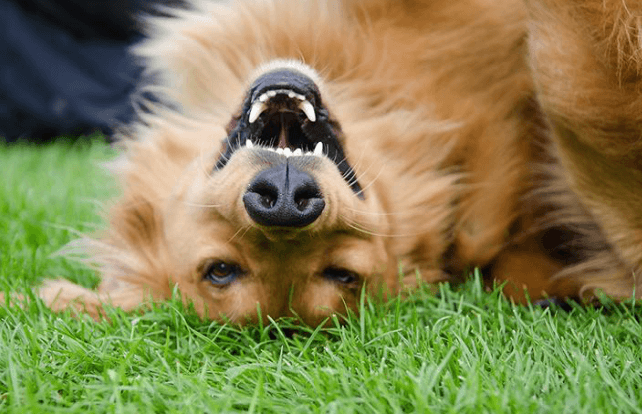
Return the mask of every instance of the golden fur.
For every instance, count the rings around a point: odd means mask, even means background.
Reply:
[[[85,240],[93,262],[99,264],[102,282],[96,292],[59,280],[49,282],[38,292],[54,310],[75,306],[97,317],[104,302],[130,310],[146,301],[168,298],[176,284],[185,300],[204,316],[242,323],[257,319],[257,306],[262,317],[295,315],[314,325],[332,313],[355,307],[363,284],[372,294],[395,294],[420,282],[458,281],[473,267],[483,267],[490,280],[506,282],[505,292],[517,301],[553,296],[591,298],[596,288],[616,297],[630,297],[641,284],[635,273],[642,263],[642,167],[640,154],[642,130],[642,8],[638,2],[618,0],[401,0],[259,0],[240,2],[197,2],[190,9],[174,11],[175,17],[152,19],[149,39],[137,48],[155,82],[148,89],[171,101],[173,110],[147,101],[139,123],[123,134],[124,157],[114,164],[124,192],[109,211],[109,230],[98,238]],[[238,149],[220,171],[213,170],[250,83],[276,59],[289,59],[306,64],[276,62],[271,65],[291,65],[316,79],[326,105],[342,131],[342,144],[365,194],[364,201],[354,195],[330,159],[319,160],[311,173],[321,188],[327,206],[312,226],[285,232],[254,225],[242,207],[241,196],[259,169],[251,149]],[[238,264],[244,273],[233,282],[219,287],[204,279],[202,270],[215,260]],[[345,269],[358,276],[343,284],[323,276],[328,267]]]

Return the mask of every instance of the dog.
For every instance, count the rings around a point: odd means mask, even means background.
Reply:
[[[112,165],[124,191],[108,211],[106,233],[79,241],[102,276],[96,291],[61,280],[51,280],[39,289],[40,298],[54,310],[74,309],[100,318],[105,303],[128,310],[171,297],[174,290],[203,317],[242,324],[292,315],[309,325],[321,324],[330,315],[358,309],[361,292],[384,299],[425,283],[460,282],[471,269],[481,267],[489,285],[500,284],[508,297],[517,302],[574,298],[588,302],[600,292],[618,298],[642,297],[637,271],[642,259],[638,194],[642,194],[640,162],[642,59],[642,6],[632,1],[574,0],[370,0],[267,0],[240,2],[195,2],[150,20],[147,38],[134,51],[144,61],[150,81],[140,93],[152,92],[158,100],[142,100],[139,122],[122,129],[123,156]]]

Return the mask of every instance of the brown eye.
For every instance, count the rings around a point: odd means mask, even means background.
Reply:
[[[348,285],[352,285],[358,282],[360,278],[357,273],[351,271],[343,268],[335,267],[329,267],[324,269],[322,273],[325,278],[332,281],[343,284]]]
[[[209,265],[206,269],[203,278],[216,285],[227,285],[243,274],[243,271],[239,265],[222,261],[218,261]]]

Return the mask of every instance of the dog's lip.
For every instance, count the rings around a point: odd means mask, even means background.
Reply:
[[[306,100],[310,102],[314,107],[321,106],[320,92],[314,80],[307,74],[296,69],[282,67],[284,68],[276,68],[263,74],[254,80],[249,96],[252,103],[270,98],[275,96],[275,94],[284,93],[292,98],[295,97],[301,101]]]
[[[311,100],[314,104],[318,99],[318,88],[312,83],[305,85],[295,85],[290,82],[292,81],[282,81],[280,82],[272,83],[262,86],[255,87],[250,94],[252,102],[257,100],[266,99],[263,95],[274,96],[275,93],[284,92],[289,95],[292,94],[298,95],[297,98],[301,100],[306,99]]]

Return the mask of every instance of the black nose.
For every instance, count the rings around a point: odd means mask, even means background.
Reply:
[[[324,208],[325,204],[318,185],[310,175],[299,170],[286,162],[286,163],[263,171],[256,175],[243,197],[246,210],[251,218],[258,224],[269,226],[296,227],[303,227],[315,221],[320,215]]]

